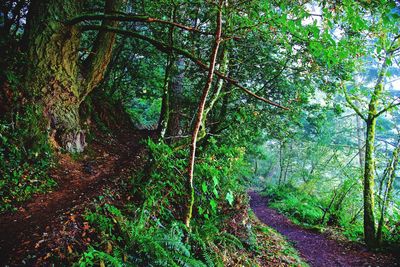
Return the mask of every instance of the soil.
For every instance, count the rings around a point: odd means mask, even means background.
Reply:
[[[121,181],[121,177],[129,177],[130,171],[144,164],[144,147],[140,141],[152,134],[148,131],[138,131],[121,134],[117,139],[106,135],[100,136],[92,142],[86,153],[76,160],[65,154],[59,154],[58,166],[51,171],[51,177],[57,181],[58,186],[51,192],[35,196],[32,200],[19,208],[17,212],[0,215],[0,266],[13,266],[28,265],[34,265],[25,259],[27,255],[35,255],[35,251],[44,236],[60,227],[62,220],[70,211],[79,206],[83,210],[85,205],[110,188],[117,187]]]
[[[268,207],[268,198],[260,196],[257,192],[249,192],[251,198],[250,205],[257,217],[265,224],[275,229],[283,235],[290,241],[293,242],[295,248],[299,251],[301,256],[312,266],[319,267],[330,267],[345,266],[358,267],[369,266],[373,267],[396,266],[400,266],[400,256],[388,253],[381,253],[370,251],[363,245],[344,241],[335,240],[330,238],[325,234],[310,230],[301,228],[300,226],[294,224],[286,217],[275,210]]]

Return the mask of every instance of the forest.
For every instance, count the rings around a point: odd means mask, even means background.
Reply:
[[[0,266],[318,266],[400,266],[400,0],[183,0],[136,1],[125,0],[0,0]]]

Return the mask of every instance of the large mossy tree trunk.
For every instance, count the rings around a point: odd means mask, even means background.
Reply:
[[[84,63],[80,64],[78,60],[81,35],[77,26],[64,23],[69,19],[82,13],[82,2],[78,0],[33,0],[29,12],[27,26],[29,65],[26,86],[32,90],[37,101],[43,106],[45,119],[46,117],[50,131],[50,138],[54,139],[54,144],[63,148],[70,152],[82,152],[86,144],[85,135],[80,125],[79,110],[80,105],[84,99],[101,81],[111,57],[112,47],[115,40],[115,34],[106,32],[99,32],[96,38],[91,52]],[[108,0],[105,4],[105,12],[109,13],[119,8],[120,0]],[[105,21],[101,23],[106,26],[116,26],[116,22]]]
[[[62,20],[79,15],[80,7],[78,1],[59,0],[55,1],[33,1],[29,10],[28,25],[28,51],[30,63],[27,80],[27,86],[33,90],[35,95],[44,107],[44,114],[49,122],[52,131],[51,135],[59,145],[70,151],[78,152],[82,151],[85,144],[84,135],[80,127],[79,118],[80,88],[78,61],[78,54],[80,43],[80,33],[76,27],[63,25]]]

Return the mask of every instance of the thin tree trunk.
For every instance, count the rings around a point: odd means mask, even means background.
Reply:
[[[324,212],[322,217],[320,221],[321,226],[323,224],[324,224],[325,219],[327,214],[330,210],[336,198],[337,194],[337,189],[335,189],[333,193],[333,195],[329,204],[327,208],[323,209],[323,213]]]
[[[365,241],[368,247],[373,248],[377,246],[376,231],[374,211],[375,202],[374,200],[375,158],[374,153],[375,149],[376,121],[379,115],[378,110],[379,99],[383,92],[384,88],[384,78],[386,74],[388,66],[387,64],[388,60],[392,55],[392,51],[386,55],[384,60],[373,92],[372,93],[368,108],[368,115],[365,119],[367,128],[366,135],[365,157],[364,178],[364,188],[363,192],[364,204],[364,235]]]
[[[188,170],[187,190],[190,195],[188,201],[187,210],[185,216],[184,222],[188,229],[190,229],[190,221],[191,221],[194,202],[194,189],[193,182],[195,159],[197,140],[198,134],[201,126],[203,115],[204,110],[208,94],[210,90],[213,79],[216,61],[219,48],[221,40],[222,26],[222,12],[223,0],[219,0],[218,12],[217,17],[216,24],[217,24],[215,36],[215,40],[212,51],[210,61],[209,69],[206,83],[203,89],[203,92],[199,103],[198,108],[196,119],[194,127],[192,134],[192,139],[190,149],[189,165]]]
[[[280,170],[279,175],[278,186],[280,186],[282,182],[283,177],[284,161],[283,155],[284,143],[283,141],[280,142],[279,153],[279,164],[280,162],[279,166]]]
[[[400,147],[400,144],[398,143],[397,147],[394,149],[391,161],[389,166],[388,167],[388,173],[387,171],[388,178],[384,194],[382,198],[381,211],[380,217],[377,230],[377,240],[379,245],[381,245],[382,241],[382,233],[384,221],[384,219],[391,196],[392,191],[393,187],[393,183],[396,177],[396,171],[398,163],[398,159]]]
[[[163,91],[162,103],[158,125],[157,130],[160,135],[163,140],[167,130],[170,113],[170,92],[169,90],[171,85],[172,70],[174,62],[174,55],[172,49],[167,57],[167,61],[165,71]],[[174,44],[174,26],[170,26],[169,31],[169,38],[168,43],[171,48]],[[176,18],[176,6],[175,6],[171,13],[171,17],[174,22]]]

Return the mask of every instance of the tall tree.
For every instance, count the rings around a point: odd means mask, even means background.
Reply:
[[[115,33],[103,31],[99,31],[93,45],[91,53],[81,65],[79,61],[79,50],[81,39],[81,33],[77,25],[69,25],[65,23],[68,19],[79,15],[83,11],[82,2],[77,0],[70,1],[64,0],[39,0],[33,0],[29,12],[27,29],[28,43],[28,50],[30,62],[26,83],[32,89],[44,108],[44,113],[51,129],[51,137],[54,138],[55,143],[71,152],[82,152],[86,144],[84,133],[80,125],[79,110],[80,105],[85,98],[102,80],[108,64],[111,58],[112,48],[115,41]],[[106,0],[104,10],[104,14],[112,14],[118,11],[121,5],[121,0]],[[119,22],[104,20],[102,26],[116,26]]]
[[[194,188],[193,183],[195,160],[197,140],[200,128],[202,123],[207,97],[209,93],[212,84],[217,57],[220,44],[221,40],[222,30],[222,12],[224,0],[219,0],[218,7],[217,5],[218,11],[216,18],[216,27],[215,38],[213,46],[211,53],[208,73],[206,82],[204,87],[202,93],[198,106],[194,128],[192,132],[192,136],[190,150],[188,173],[187,190],[190,196],[188,200],[186,213],[184,221],[186,226],[190,229],[190,224],[192,216],[192,212],[194,203]]]
[[[385,78],[387,75],[388,68],[393,59],[394,53],[400,49],[400,47],[397,41],[400,36],[398,34],[391,39],[388,46],[384,48],[384,56],[382,60],[381,66],[378,72],[378,76],[368,104],[368,108],[365,114],[359,109],[348,94],[347,89],[344,89],[346,100],[349,105],[366,123],[365,159],[364,166],[364,180],[363,178],[364,189],[363,193],[364,199],[364,235],[366,244],[371,247],[377,247],[377,241],[374,211],[375,202],[374,198],[375,170],[375,158],[374,154],[375,150],[376,124],[377,120],[381,115],[400,104],[396,99],[388,105],[379,110],[379,104],[384,100]]]

